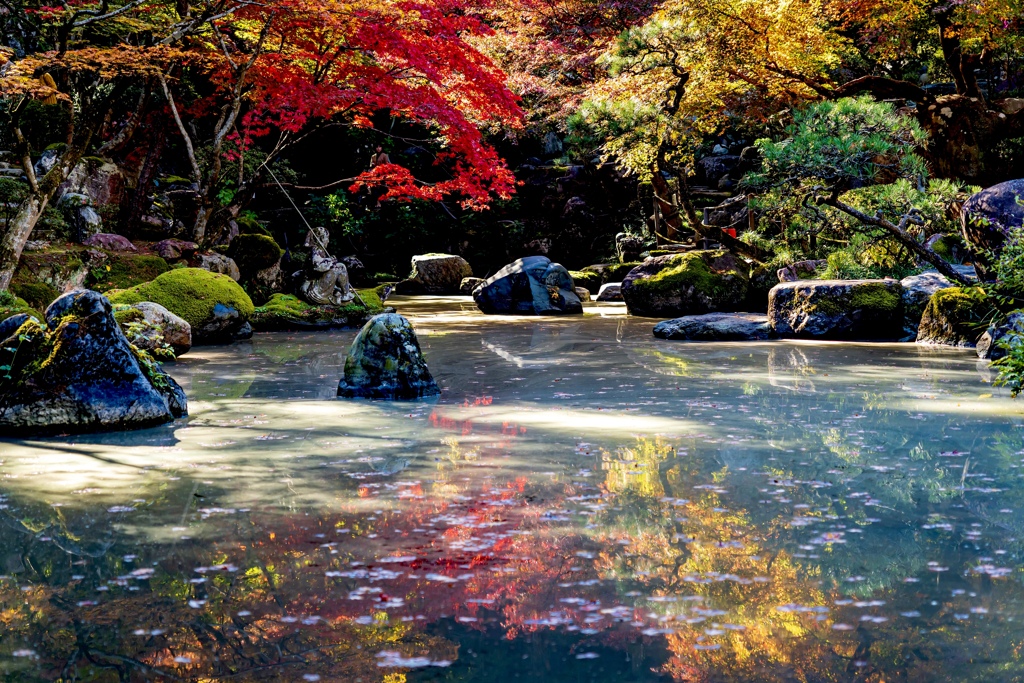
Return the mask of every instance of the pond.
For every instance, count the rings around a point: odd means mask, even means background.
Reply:
[[[379,682],[454,681],[1024,681],[1024,559],[1024,406],[990,384],[990,371],[969,352],[911,345],[785,342],[688,344],[654,339],[651,320],[627,317],[619,305],[600,305],[573,319],[484,317],[467,297],[399,298],[392,303],[413,322],[443,395],[432,401],[389,403],[334,399],[351,332],[259,334],[249,342],[197,349],[167,368],[189,395],[191,418],[160,428],[128,433],[0,442],[0,671],[5,681],[248,680]]]

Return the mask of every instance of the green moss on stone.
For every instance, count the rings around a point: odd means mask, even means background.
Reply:
[[[994,308],[984,291],[977,287],[950,287],[935,292],[929,300],[919,325],[919,341],[959,346],[972,346],[981,335]]]
[[[373,289],[357,290],[360,299],[342,306],[311,305],[293,295],[276,293],[263,305],[256,308],[252,320],[255,329],[279,329],[286,328],[290,325],[305,326],[341,326],[362,324],[367,317],[382,312],[384,307],[377,294]]]
[[[716,273],[708,266],[707,259],[725,255],[717,252],[709,253],[696,251],[681,254],[673,258],[667,266],[652,276],[634,281],[633,286],[651,292],[661,292],[678,291],[684,287],[692,286],[698,291],[714,296],[728,293],[732,288],[725,278],[730,274],[740,279],[746,279],[737,271],[728,271],[724,273]]]
[[[569,271],[569,275],[572,277],[575,286],[586,288],[591,294],[595,294],[599,292],[602,283],[600,274],[592,271],[582,270],[584,271]]]
[[[11,285],[11,291],[18,297],[22,299],[31,307],[39,310],[43,310],[54,300],[60,295],[57,289],[48,283],[35,281],[14,281]]]
[[[26,301],[9,292],[4,291],[0,291],[0,321],[12,316],[22,314],[27,314],[36,317],[39,321],[43,320],[43,316]]]
[[[153,280],[170,269],[169,265],[163,258],[153,255],[112,254],[104,264],[90,270],[86,280],[86,286],[91,289],[102,292],[117,289],[123,289],[144,283]]]
[[[901,297],[883,283],[870,283],[860,285],[854,288],[851,297],[851,305],[854,309],[869,310],[891,315],[901,306]]]
[[[152,281],[127,289],[107,293],[110,303],[132,304],[148,301],[160,304],[185,320],[194,327],[201,327],[204,322],[211,318],[214,307],[219,303],[237,310],[246,321],[254,314],[254,307],[250,298],[236,282],[226,275],[195,268],[169,270]]]
[[[268,237],[272,237],[270,231],[260,223],[252,216],[245,215],[236,217],[235,221],[239,228],[239,234],[259,235],[263,235]]]
[[[261,234],[240,234],[232,240],[227,255],[235,261],[244,279],[248,279],[257,272],[270,267],[279,261],[284,252],[271,237]]]

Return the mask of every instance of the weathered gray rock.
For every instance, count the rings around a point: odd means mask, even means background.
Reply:
[[[91,198],[84,194],[69,191],[61,196],[56,205],[66,220],[73,228],[76,240],[83,242],[92,235],[103,232],[103,219],[93,208]]]
[[[225,255],[217,253],[211,253],[207,254],[199,254],[195,256],[195,267],[212,272],[227,275],[237,282],[241,277],[239,269],[234,260]]]
[[[475,277],[467,277],[462,279],[459,288],[459,294],[471,296],[477,287],[485,283],[486,279]]]
[[[623,301],[622,290],[622,282],[616,283],[606,283],[601,286],[596,298],[597,301],[604,302]]]
[[[905,319],[904,330],[907,335],[916,335],[921,318],[928,303],[934,293],[942,289],[958,286],[936,270],[927,270],[917,275],[909,276],[901,280]],[[959,271],[966,276],[977,280],[974,268],[970,266],[953,266]]]
[[[717,312],[743,310],[749,289],[748,266],[727,252],[720,250],[703,250],[650,258],[632,269],[622,281],[621,293],[631,315],[666,318]]]
[[[34,323],[23,339],[9,338],[0,345],[0,364],[11,365],[12,380],[0,381],[0,427],[6,435],[34,433],[60,433],[141,428],[164,423],[187,414],[186,398],[180,387],[153,362],[133,351],[115,319],[107,299],[95,291],[76,291],[57,298],[46,311],[46,326]],[[46,358],[46,364],[34,362]]]
[[[591,302],[591,295],[589,290],[584,287],[575,287],[574,291],[579,298],[582,303]]]
[[[0,321],[0,341],[5,340],[12,336],[23,324],[29,320],[35,320],[35,317],[25,313],[19,313]]]
[[[68,177],[58,190],[58,196],[67,193],[83,194],[89,197],[95,206],[112,205],[118,205],[124,198],[128,183],[125,175],[114,162],[93,157],[81,160],[74,168]]]
[[[755,313],[711,313],[702,315],[683,317],[658,323],[654,328],[654,336],[664,339],[675,340],[710,341],[755,341],[771,339],[775,336],[769,324],[767,315]]]
[[[936,291],[930,299],[922,316],[918,330],[917,342],[923,344],[973,348],[981,335],[984,324],[993,309],[985,294],[980,288],[949,287]]]
[[[1018,311],[1010,314],[1005,321],[997,325],[991,325],[978,341],[976,345],[977,356],[982,359],[995,360],[1005,357],[1007,352],[1003,344],[1009,344],[1015,347],[1024,342],[1024,311]]]
[[[1024,220],[1024,178],[1001,183],[985,189],[971,196],[964,204],[961,211],[961,226],[964,237],[975,256],[975,264],[980,278],[985,281],[993,280],[995,275],[989,262],[989,254],[999,254],[1012,228],[1022,226]]]
[[[806,260],[793,263],[783,268],[777,270],[777,277],[779,282],[792,282],[807,279],[812,279],[819,268],[824,268],[827,264],[827,260]]]
[[[460,256],[444,254],[428,254],[412,256],[412,272],[410,277],[396,284],[396,292],[400,294],[429,294],[438,295],[459,293],[462,280],[473,275],[472,269],[467,261]]]
[[[161,333],[161,340],[172,348],[177,357],[189,351],[192,345],[192,334],[190,324],[182,318],[173,313],[163,306],[152,302],[143,302],[130,305],[131,309],[139,311],[147,322],[159,329]]]
[[[582,303],[576,294],[573,280],[565,268],[544,256],[532,256],[520,259],[504,267],[474,290],[473,297],[482,312],[492,314],[549,315],[582,313]]]
[[[349,350],[345,361],[343,378],[339,382],[338,397],[405,400],[440,394],[440,389],[429,372],[422,354],[418,340],[410,323],[403,317],[394,313],[385,313],[373,317],[363,326]]]
[[[898,339],[902,336],[903,318],[902,286],[897,280],[809,280],[780,283],[769,292],[768,320],[773,332],[780,337],[856,340],[873,340]]]
[[[110,233],[98,233],[90,236],[83,243],[84,245],[109,251],[122,252],[130,251],[134,252],[138,250],[131,241],[121,235]]]
[[[194,242],[172,238],[158,241],[152,246],[155,253],[166,260],[171,261],[190,256],[198,250],[198,245]]]

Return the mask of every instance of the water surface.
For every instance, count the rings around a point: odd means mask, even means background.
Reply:
[[[258,334],[252,341],[195,350],[167,368],[188,393],[191,418],[160,428],[128,433],[0,442],[0,670],[4,680],[471,681],[1024,681],[1024,591],[1022,585],[1024,409],[990,383],[990,371],[970,353],[905,345],[816,343],[692,344],[655,340],[651,320],[627,318],[619,305],[603,305],[571,319],[484,318],[466,297],[418,298],[393,302],[413,322],[443,395],[436,400],[398,403],[336,400],[334,394],[352,332]]]

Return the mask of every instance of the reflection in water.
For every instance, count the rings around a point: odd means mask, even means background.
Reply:
[[[258,335],[251,342],[198,352],[170,368],[191,396],[192,418],[167,427],[131,433],[0,443],[0,667],[5,681],[81,680],[566,681],[830,681],[1021,680],[1024,607],[1021,574],[1024,440],[1017,406],[980,380],[969,353],[924,351],[905,345],[666,343],[650,337],[650,322],[605,314],[570,321],[483,318],[454,299],[398,300],[417,326],[429,362],[444,391],[438,402],[386,403],[332,400],[351,333]]]

